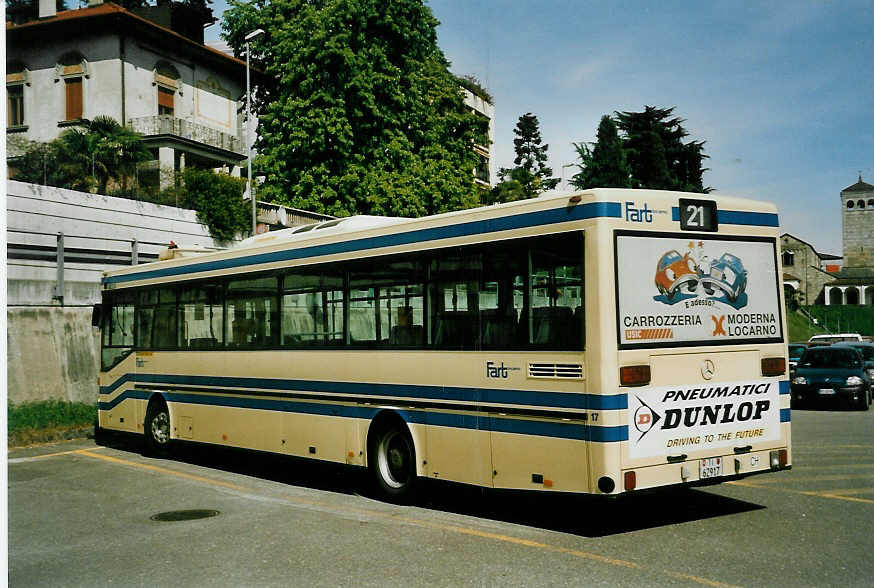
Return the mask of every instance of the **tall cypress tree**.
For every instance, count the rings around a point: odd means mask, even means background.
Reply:
[[[642,112],[615,112],[616,125],[624,133],[623,143],[632,175],[632,188],[666,189],[696,192],[709,192],[711,188],[704,188],[702,180],[704,169],[701,164],[707,156],[703,154],[703,142],[692,141],[687,143],[682,142],[689,134],[682,125],[684,119],[673,116],[674,108],[659,108],[645,105]]]
[[[631,188],[630,180],[631,174],[626,158],[624,149],[615,124],[610,116],[604,114],[599,124],[596,140],[591,149],[584,143],[574,143],[580,163],[580,172],[571,177],[570,184],[576,188],[583,189],[599,187],[612,188]]]
[[[492,200],[497,202],[534,197],[546,190],[554,189],[560,180],[552,177],[552,169],[546,165],[547,159],[548,144],[543,145],[537,117],[530,112],[520,116],[514,131],[515,168],[500,168],[498,175],[502,182],[491,193]]]

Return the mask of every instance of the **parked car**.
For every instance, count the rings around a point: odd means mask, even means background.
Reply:
[[[871,387],[871,393],[874,398],[874,343],[862,342],[840,342],[832,345],[832,347],[850,347],[859,351],[863,358],[864,368],[868,376]]]
[[[829,345],[840,342],[848,341],[861,342],[863,337],[857,333],[842,333],[840,334],[833,334],[813,335],[808,341],[808,346],[816,346]]]
[[[655,278],[655,284],[659,292],[669,300],[673,299],[680,287],[685,284],[687,291],[692,292],[697,286],[699,279],[697,265],[688,252],[682,257],[675,249],[665,253],[658,262]]]
[[[800,343],[788,344],[789,366],[790,379],[794,377],[798,362],[803,353],[807,349],[807,345]]]
[[[729,253],[724,253],[719,259],[711,263],[709,274],[702,276],[701,283],[708,295],[713,294],[715,287],[724,292],[728,301],[735,302],[745,290],[747,283],[747,272],[739,258]]]
[[[864,367],[864,362],[861,353],[852,347],[842,346],[820,346],[806,349],[800,359],[790,386],[792,401],[800,404],[812,401],[838,400],[847,402],[859,410],[867,410],[871,402],[871,380]]]

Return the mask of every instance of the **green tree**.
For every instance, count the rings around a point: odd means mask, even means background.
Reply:
[[[255,172],[266,179],[259,189],[259,198],[332,215],[371,214],[418,216],[477,205],[479,199],[472,174],[478,160],[473,144],[487,145],[487,123],[464,106],[462,93],[437,42],[437,21],[421,0],[381,2],[374,0],[232,0],[222,19],[223,36],[241,57],[246,33],[261,27],[267,34],[251,41],[253,66],[264,74],[256,77],[255,109],[259,123]]]
[[[707,158],[703,151],[704,142],[694,141],[682,142],[689,134],[682,125],[686,120],[673,116],[674,108],[659,108],[645,105],[642,112],[615,112],[616,125],[623,132],[623,145],[631,172],[631,188],[664,189],[706,193],[713,189],[703,187],[703,160]]]
[[[552,169],[546,166],[548,145],[543,145],[537,117],[530,112],[520,116],[514,131],[515,168],[501,168],[498,173],[501,183],[492,190],[491,199],[496,202],[508,201],[500,198],[509,198],[516,199],[531,198],[546,190],[554,189],[560,178],[552,178]],[[508,186],[501,186],[507,182],[518,182],[521,188],[521,192],[512,185]]]
[[[135,174],[138,163],[152,159],[151,154],[142,140],[142,135],[122,126],[109,116],[98,116],[80,126],[67,129],[56,139],[48,143],[35,143],[30,146],[24,156],[14,163],[15,179],[83,191],[98,191],[104,194],[108,193],[110,182],[114,182],[115,189],[126,192],[130,180]]]
[[[187,168],[183,174],[184,183],[183,204],[197,212],[198,221],[208,227],[211,235],[218,241],[232,241],[239,234],[250,230],[251,210],[242,197],[246,184],[245,180],[228,175],[194,168]]]
[[[624,149],[615,124],[610,116],[604,115],[601,119],[597,133],[596,141],[591,148],[585,143],[573,143],[578,155],[580,172],[574,175],[569,183],[577,189],[583,189],[599,187],[612,188],[630,188],[631,172],[627,162]]]

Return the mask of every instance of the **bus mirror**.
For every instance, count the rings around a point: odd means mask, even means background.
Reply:
[[[92,311],[92,320],[91,318],[92,327],[100,327],[102,322],[102,315],[103,305],[99,303],[94,304]]]

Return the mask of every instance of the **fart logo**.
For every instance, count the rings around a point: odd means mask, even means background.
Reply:
[[[653,223],[653,210],[648,208],[648,204],[644,203],[643,208],[636,208],[635,202],[631,201],[625,201],[625,219],[627,222],[646,223]]]
[[[492,379],[508,379],[510,376],[510,372],[522,370],[520,369],[522,368],[506,366],[502,361],[499,366],[495,362],[487,361],[486,364],[486,377]]]

